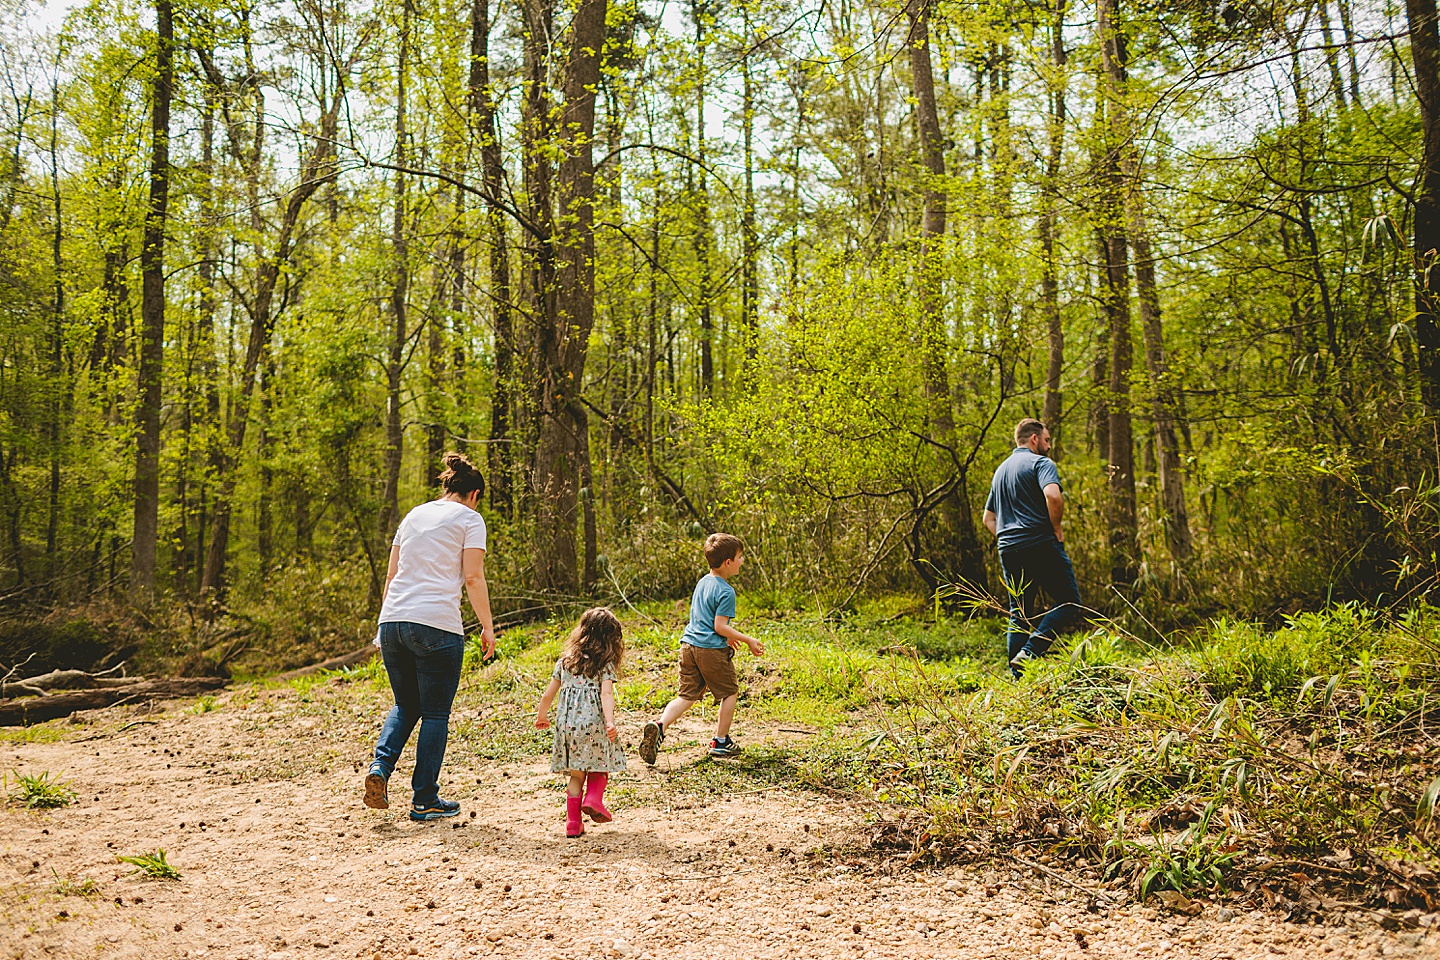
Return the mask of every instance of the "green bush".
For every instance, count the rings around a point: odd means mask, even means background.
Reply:
[[[1204,682],[1219,696],[1293,697],[1312,677],[1344,674],[1374,652],[1379,635],[1374,614],[1348,603],[1321,613],[1306,613],[1290,618],[1283,629],[1267,633],[1257,625],[1220,619],[1199,637],[1195,663]]]

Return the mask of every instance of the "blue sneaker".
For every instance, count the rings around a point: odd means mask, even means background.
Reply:
[[[742,752],[740,746],[729,736],[723,739],[715,738],[710,741],[709,756],[716,758],[727,758],[737,756]]]
[[[417,805],[412,805],[409,815],[412,820],[422,822],[458,816],[460,809],[460,804],[454,801],[438,800],[429,806],[422,807]]]
[[[364,782],[364,805],[373,809],[385,810],[389,808],[387,787],[388,783],[388,777],[381,766],[374,764],[369,769]]]

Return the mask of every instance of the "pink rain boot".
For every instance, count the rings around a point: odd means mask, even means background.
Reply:
[[[567,796],[567,815],[566,834],[567,838],[576,838],[582,836],[585,832],[581,816],[581,797],[571,797]]]
[[[611,812],[603,805],[603,794],[608,783],[608,774],[603,772],[587,772],[586,777],[586,792],[580,809],[596,823],[609,823],[612,819]]]

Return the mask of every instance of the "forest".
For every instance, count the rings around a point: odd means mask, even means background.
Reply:
[[[1004,589],[978,510],[1019,416],[1049,423],[1070,509],[1070,548],[1088,607],[1166,630],[1224,613],[1270,621],[1331,602],[1423,603],[1437,575],[1440,358],[1430,273],[1440,228],[1440,50],[1433,3],[1325,2],[834,2],[796,6],[763,0],[445,2],[292,0],[95,2],[61,10],[12,4],[4,31],[0,150],[0,604],[13,624],[139,615],[187,646],[227,622],[339,651],[370,635],[390,536],[406,509],[434,495],[440,454],[460,449],[482,464],[497,615],[524,618],[590,597],[625,602],[685,596],[704,534],[727,529],[749,544],[751,595],[833,616],[879,596],[983,612]]]
[[[0,822],[24,857],[5,856],[0,953],[194,957],[202,941],[282,958],[289,943],[371,956],[680,956],[711,941],[752,957],[1086,957],[1091,945],[1159,956],[1411,956],[1440,945],[1440,685],[1440,22],[1432,0],[133,0],[0,1],[0,751]],[[393,651],[370,659],[397,525],[440,491],[441,459],[454,450],[483,471],[486,603],[470,598],[454,648],[444,807],[385,812],[411,766],[375,748],[377,723],[402,711]],[[1064,492],[1065,538],[1087,617],[1041,660],[1006,671],[1006,590],[985,497],[1024,417],[1044,420]],[[607,679],[592,678],[613,763],[614,824],[562,834],[546,712],[582,608],[611,607]],[[741,537],[728,562],[742,650],[723,706],[672,715],[677,649],[708,536]],[[580,854],[592,859],[583,898],[563,892]]]

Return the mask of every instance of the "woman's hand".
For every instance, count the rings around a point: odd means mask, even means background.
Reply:
[[[496,638],[493,626],[482,627],[481,640],[482,638],[482,660],[490,658],[495,654],[496,646]]]
[[[605,728],[606,735],[611,742],[617,741],[618,733],[618,728],[612,724],[607,724]]]
[[[535,729],[544,730],[550,728],[550,721],[547,715],[542,713],[537,716],[534,722]]]

